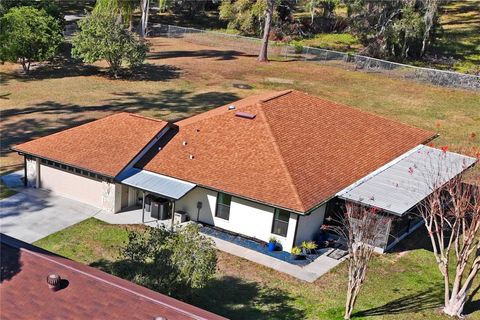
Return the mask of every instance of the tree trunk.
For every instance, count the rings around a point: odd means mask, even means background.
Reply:
[[[462,294],[464,295],[460,295],[452,296],[452,297],[445,306],[443,310],[444,313],[450,316],[462,318],[463,310],[465,304],[467,299],[467,294]]]
[[[258,57],[258,61],[263,62],[267,62],[268,60],[268,43],[270,32],[272,20],[273,10],[274,4],[274,0],[267,0],[267,7],[266,12],[264,29],[262,43],[260,52]]]
[[[142,11],[140,26],[139,35],[140,33],[140,38],[144,39],[148,23],[149,5],[149,0],[142,0],[141,5],[141,13]]]

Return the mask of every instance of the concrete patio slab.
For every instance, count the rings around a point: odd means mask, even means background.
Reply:
[[[17,188],[18,193],[8,198],[0,200],[0,232],[29,243],[36,241],[60,230],[94,216],[101,210],[80,202],[53,194],[44,190],[34,189],[27,189]]]

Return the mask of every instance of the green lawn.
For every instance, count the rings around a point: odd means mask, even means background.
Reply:
[[[195,293],[191,303],[198,306],[233,319],[342,319],[341,315],[344,301],[346,267],[344,263],[312,284],[302,282],[251,262],[219,251],[218,270],[215,277],[207,287]],[[374,258],[367,281],[359,299],[356,314],[356,319],[448,319],[440,314],[439,307],[442,301],[441,280],[431,253],[427,249],[406,246],[404,252],[386,254]],[[92,218],[36,242],[38,246],[81,262],[94,265],[104,259],[112,261],[118,258],[118,250],[127,242],[127,229],[133,226],[109,225]],[[470,319],[480,319],[480,295],[478,291],[473,300],[466,308]],[[421,243],[418,232],[408,243],[415,245]],[[480,286],[477,280],[476,287]]]
[[[9,197],[17,193],[15,190],[9,189],[0,179],[0,199],[8,198]]]

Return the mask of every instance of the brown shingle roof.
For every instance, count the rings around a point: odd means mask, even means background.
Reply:
[[[109,176],[114,177],[162,130],[166,126],[167,122],[127,113],[119,113],[95,121],[15,146],[14,150],[67,164]]]
[[[156,317],[163,317],[169,320],[204,319],[225,319],[214,314],[145,288],[95,269],[53,254],[6,236],[2,234],[1,242],[1,282],[0,289],[1,319],[7,320],[38,319],[109,319],[152,320]],[[62,279],[68,280],[68,286],[56,292],[51,292],[46,283],[46,277],[52,273],[58,273]]]
[[[290,90],[252,97],[234,102],[236,110],[228,110],[228,105],[178,122],[179,131],[153,159],[145,165],[144,169],[192,182],[204,186],[298,212],[307,212],[331,197],[337,192],[414,147],[435,137],[434,133],[409,126],[378,116],[300,92]],[[246,119],[234,115],[238,110],[256,115],[255,119]]]

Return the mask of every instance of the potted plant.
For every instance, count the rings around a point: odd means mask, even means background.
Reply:
[[[304,250],[306,254],[312,254],[312,252],[316,252],[315,251],[318,247],[318,245],[313,241],[303,241],[302,243],[302,247]]]
[[[294,259],[295,260],[299,260],[302,255],[302,249],[299,247],[296,246],[291,249],[291,253]]]
[[[268,246],[268,251],[272,252],[275,251],[277,243],[277,239],[273,236],[272,235],[269,239]]]

